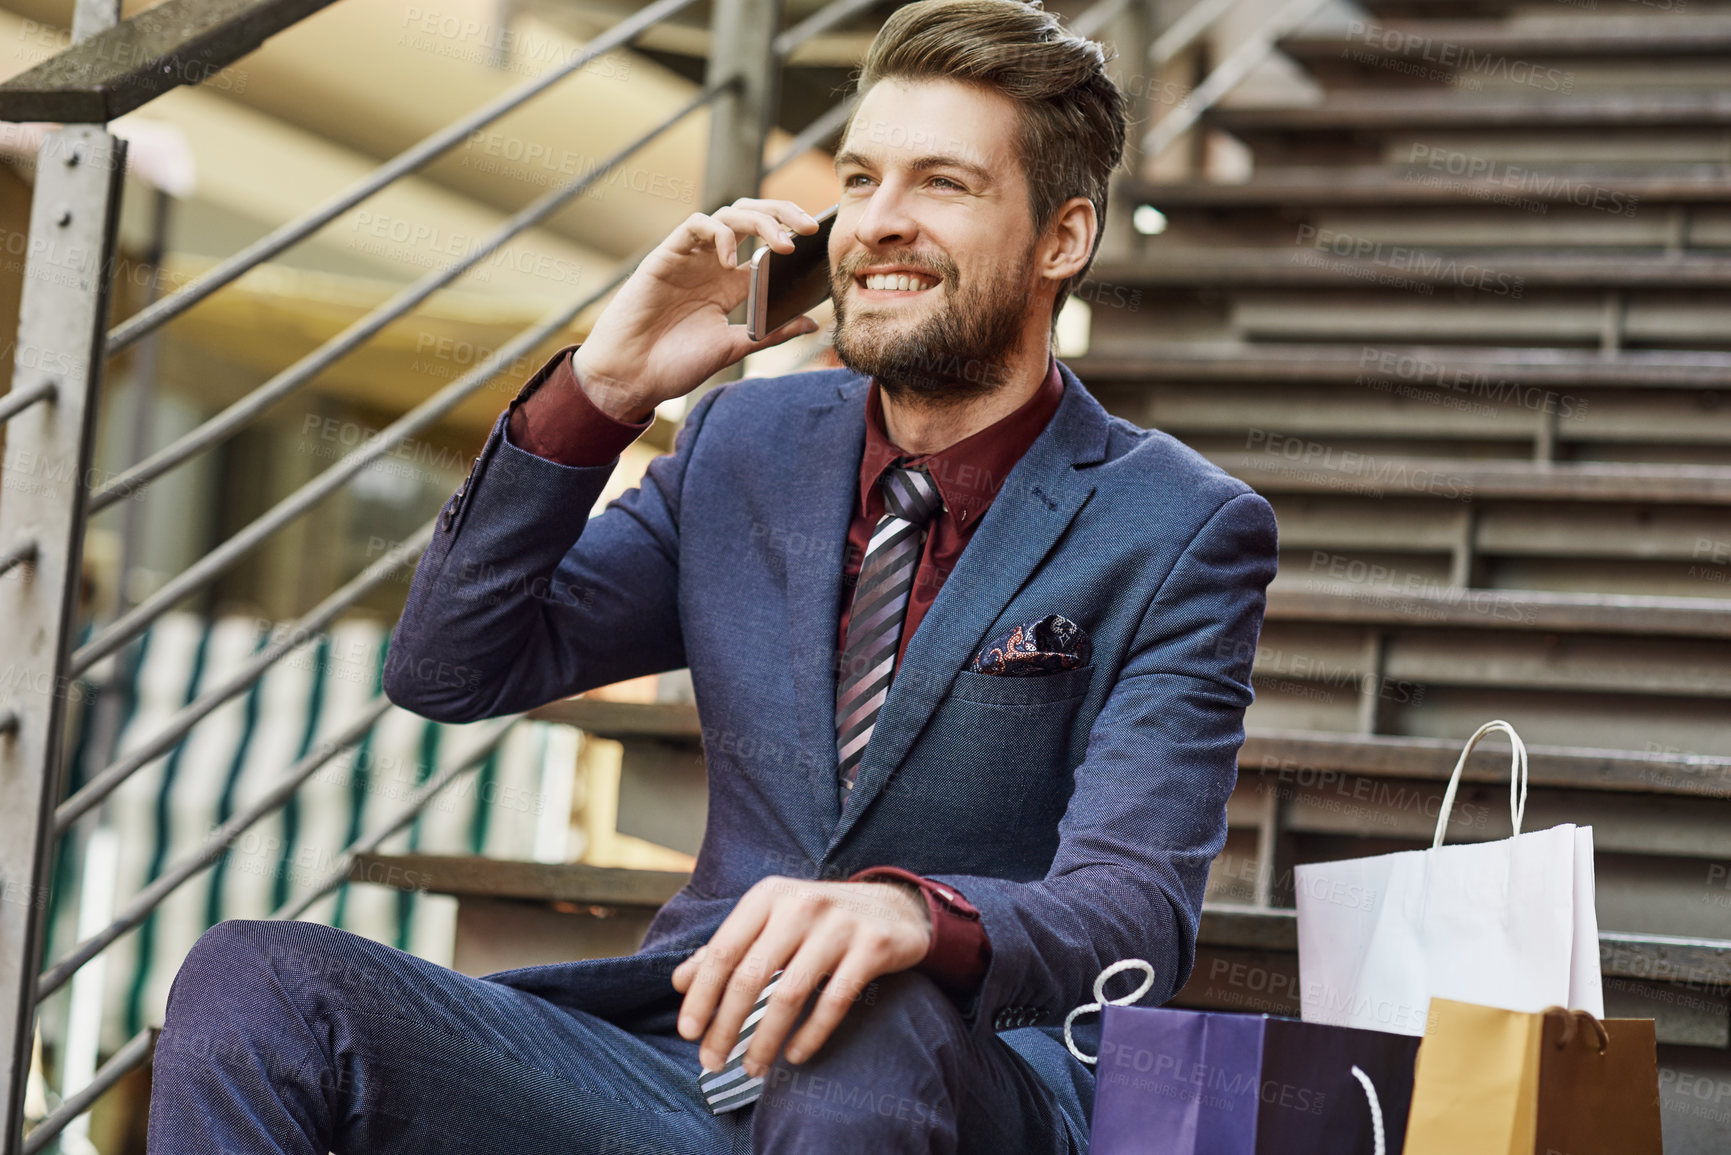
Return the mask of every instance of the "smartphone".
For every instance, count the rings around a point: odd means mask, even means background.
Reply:
[[[747,329],[750,340],[759,341],[780,326],[815,307],[831,295],[830,268],[828,257],[829,238],[838,204],[817,215],[819,229],[813,234],[795,234],[792,253],[777,253],[766,244],[760,244],[750,260],[750,283],[747,300]]]

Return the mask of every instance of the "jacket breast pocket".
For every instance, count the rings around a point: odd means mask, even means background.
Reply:
[[[1095,669],[1092,665],[1055,674],[1018,677],[959,672],[921,740],[920,756],[909,760],[890,785],[907,793],[922,825],[941,832],[956,852],[987,855],[984,861],[996,862],[1005,850],[1022,859],[1056,848],[1056,825],[1068,793],[1067,753],[1076,716]]]

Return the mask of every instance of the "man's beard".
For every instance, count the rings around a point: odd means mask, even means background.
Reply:
[[[1008,361],[1022,340],[1028,305],[1033,293],[1032,261],[1033,243],[1021,259],[1006,264],[1007,273],[994,281],[959,290],[957,266],[945,255],[898,250],[880,258],[863,254],[832,269],[832,293],[835,303],[834,349],[838,358],[847,369],[876,378],[880,391],[899,402],[926,407],[945,407],[996,391],[1008,383]],[[860,269],[873,265],[905,265],[934,272],[941,282],[925,292],[945,293],[934,314],[919,320],[910,331],[896,331],[897,319],[886,313],[849,318],[847,296]]]

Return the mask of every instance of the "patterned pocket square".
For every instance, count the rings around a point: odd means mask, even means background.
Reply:
[[[1053,614],[1034,622],[1019,625],[980,651],[967,668],[970,672],[1003,676],[1035,676],[1061,672],[1087,665],[1091,659],[1091,639],[1080,626],[1061,615]]]

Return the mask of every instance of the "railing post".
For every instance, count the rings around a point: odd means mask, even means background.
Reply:
[[[782,0],[715,0],[706,83],[734,81],[732,90],[718,98],[713,107],[703,189],[703,205],[707,211],[739,198],[758,195],[764,166],[763,153],[779,96],[780,64],[772,48],[782,17]]]
[[[765,166],[763,156],[779,97],[781,63],[773,48],[782,20],[782,0],[715,0],[711,28],[711,48],[705,77],[708,84],[732,81],[732,87],[713,103],[704,176],[701,211],[711,211],[737,199],[758,196]],[[742,375],[741,365],[727,367],[686,396],[684,413],[689,411],[709,388]]]
[[[1129,0],[1097,35],[1115,48],[1115,58],[1108,67],[1125,96],[1130,124],[1120,170],[1113,177],[1107,220],[1099,223],[1102,231],[1098,259],[1105,261],[1130,258],[1140,248],[1130,220],[1136,205],[1125,195],[1126,187],[1143,179],[1144,158],[1138,128],[1147,121],[1159,83],[1150,59],[1150,49],[1155,33],[1154,0]]]
[[[33,543],[32,562],[0,577],[0,621],[5,623],[9,664],[0,687],[0,712],[10,710],[11,728],[0,736],[0,1013],[0,1082],[6,1097],[0,1112],[0,1154],[13,1155],[19,1150],[35,1014],[35,988],[45,929],[55,805],[58,799],[71,641],[78,606],[85,501],[105,340],[114,239],[124,170],[125,144],[96,126],[71,126],[46,136],[38,156],[13,381],[16,390],[52,383],[52,397],[19,413],[6,427],[5,486],[0,493],[0,553]],[[79,25],[87,35],[86,3],[79,4]]]

